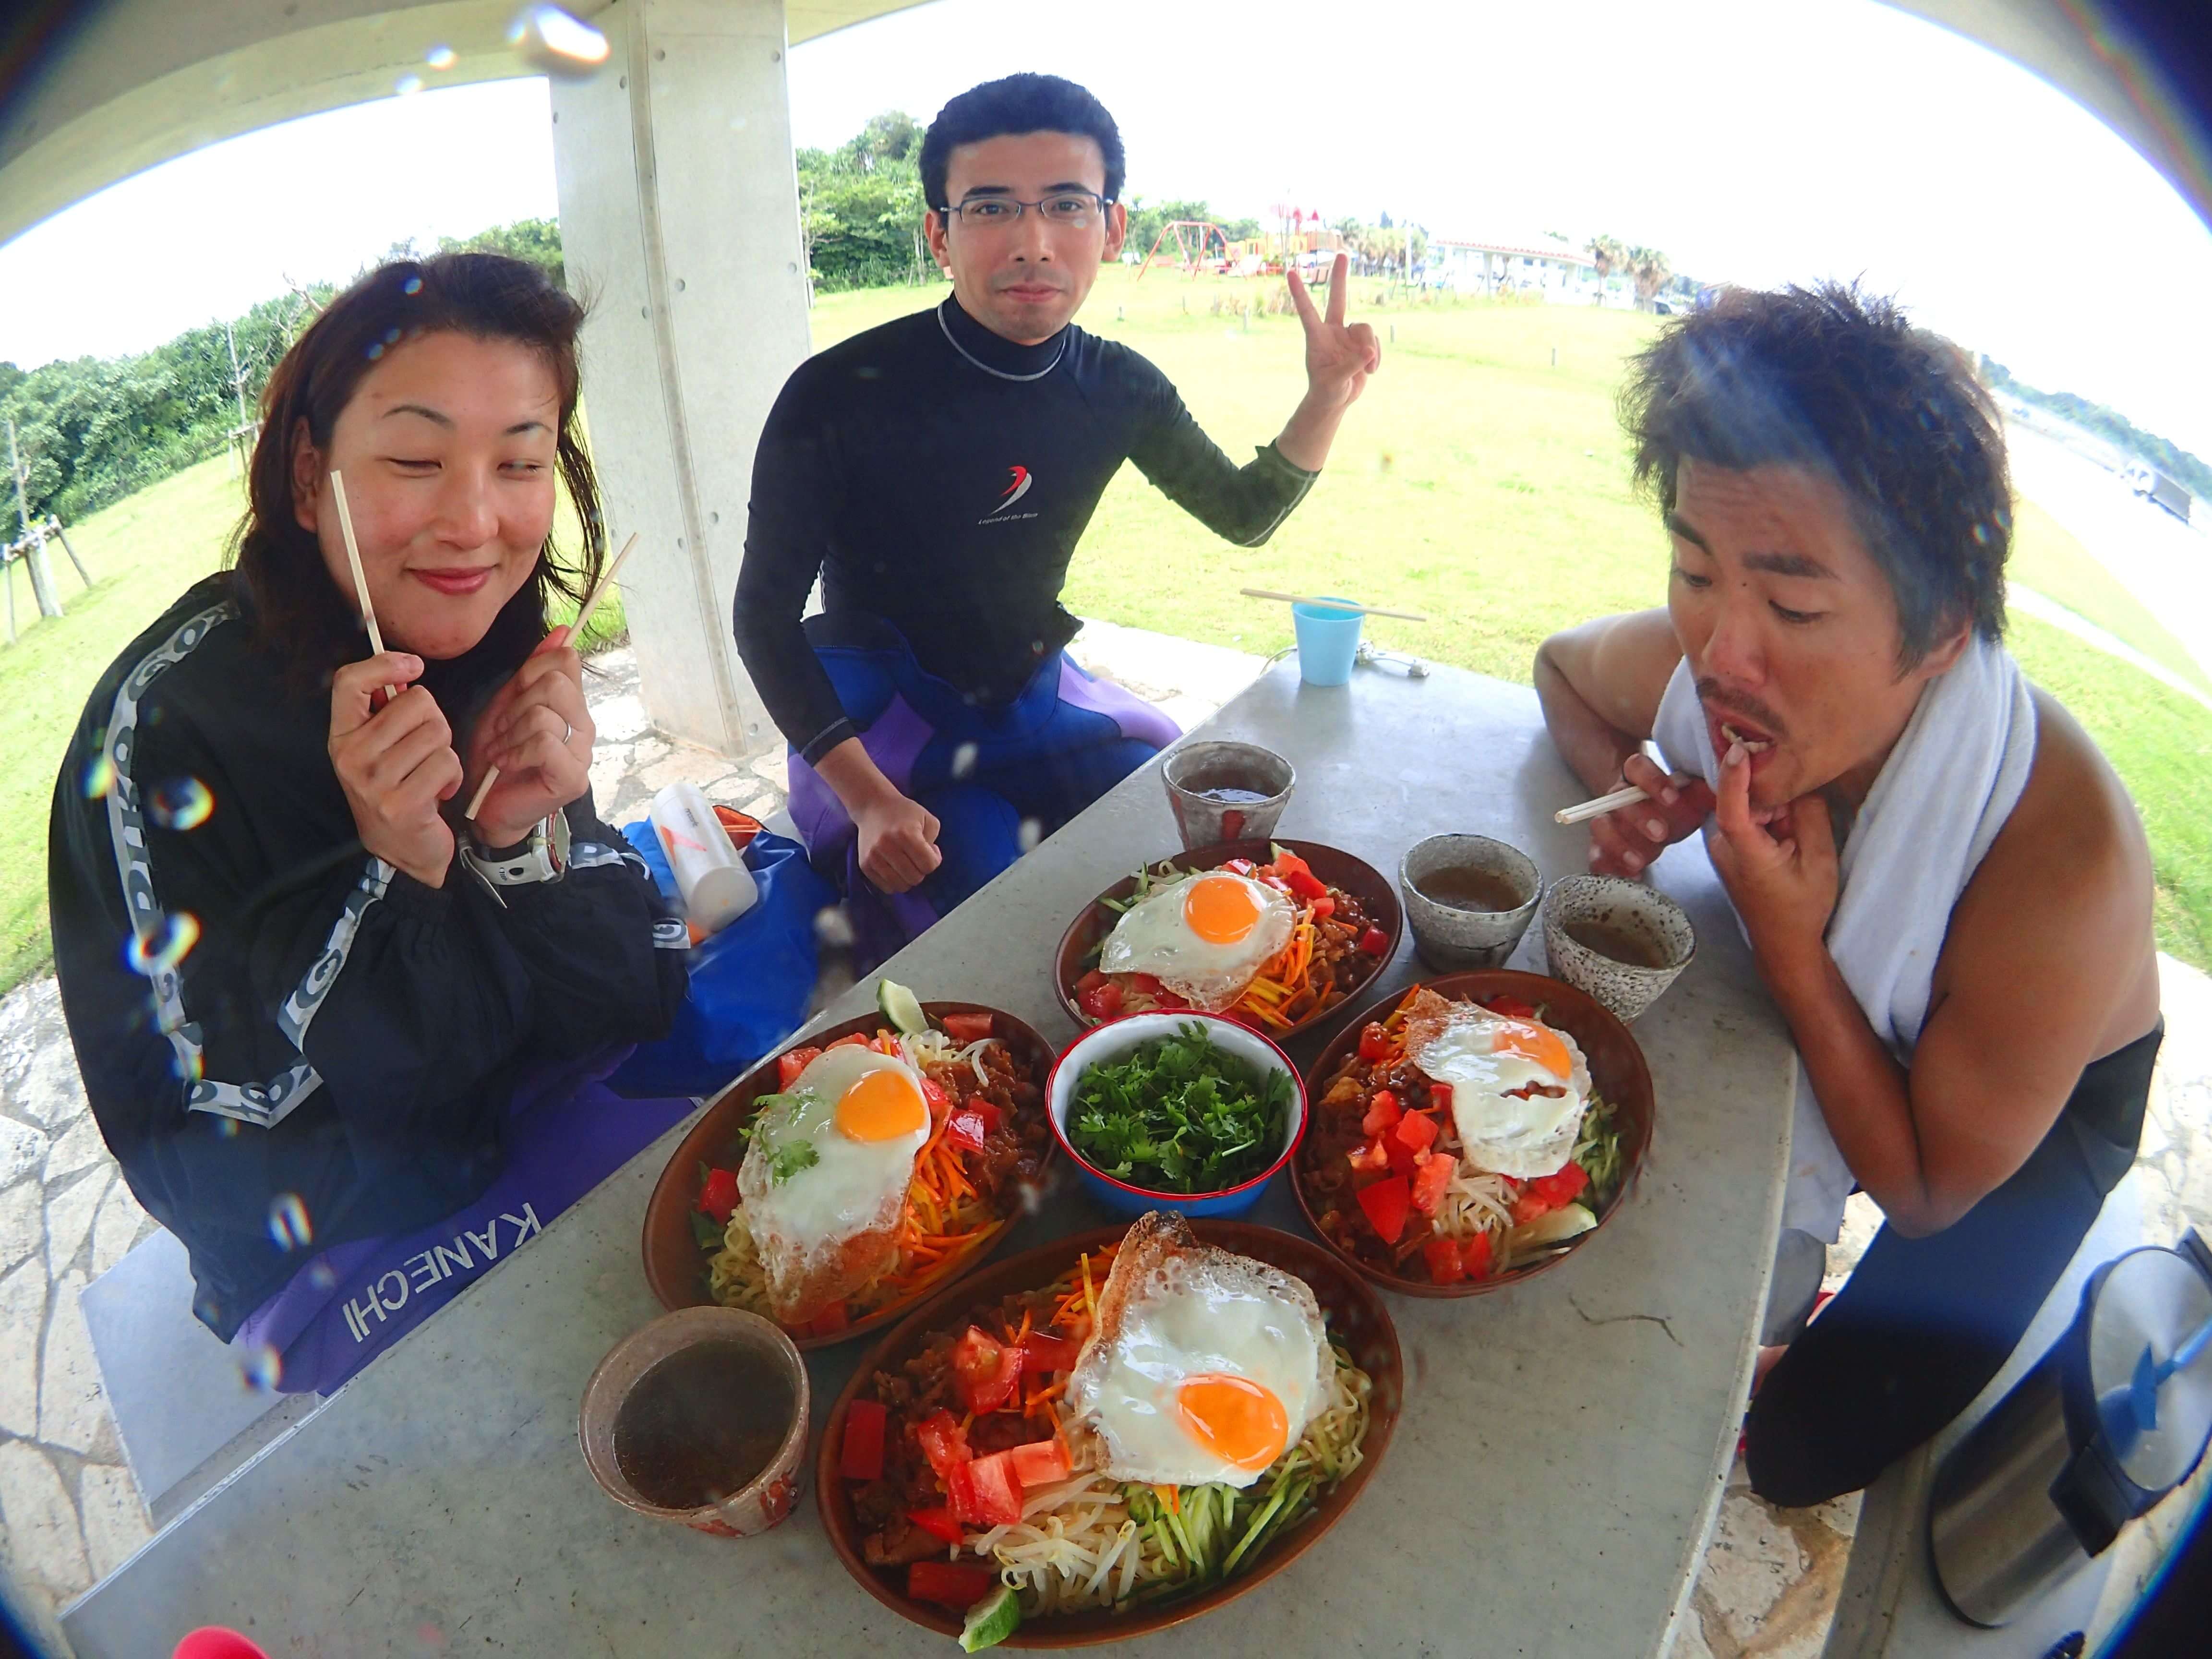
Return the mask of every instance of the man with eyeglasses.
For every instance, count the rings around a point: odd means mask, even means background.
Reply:
[[[1124,459],[1216,532],[1243,547],[1262,544],[1310,489],[1346,412],[1380,362],[1373,330],[1345,323],[1346,265],[1337,260],[1323,313],[1293,271],[1289,288],[1303,323],[1309,389],[1281,433],[1240,469],[1204,435],[1164,374],[1139,355],[1072,325],[1104,261],[1118,258],[1126,234],[1122,145],[1112,117],[1085,88],[1055,76],[1023,74],[976,87],[948,103],[927,133],[920,160],[932,252],[953,283],[941,305],[859,335],[802,365],[779,395],[757,452],[746,549],[733,606],[734,635],[754,682],[790,746],[791,812],[818,866],[845,887],[864,964],[895,951],[1180,734],[1161,711],[1079,669],[1063,650],[1080,625],[1058,602],[1070,557],[1101,495]],[[801,622],[817,573],[825,610]],[[1129,580],[1149,580],[1149,561],[1137,558]]]

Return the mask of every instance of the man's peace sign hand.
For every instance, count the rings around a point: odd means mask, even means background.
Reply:
[[[1380,346],[1374,330],[1365,324],[1346,325],[1345,319],[1348,289],[1348,258],[1340,252],[1335,258],[1329,283],[1325,317],[1316,307],[1304,283],[1294,267],[1288,271],[1289,289],[1304,329],[1306,364],[1310,385],[1308,401],[1326,409],[1340,410],[1359,398],[1368,377],[1379,368]]]

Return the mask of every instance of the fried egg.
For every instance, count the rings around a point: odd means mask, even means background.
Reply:
[[[1446,1024],[1413,1052],[1414,1063],[1428,1078],[1450,1085],[1453,1116],[1467,1160],[1479,1170],[1526,1179],[1554,1174],[1570,1159],[1592,1088],[1585,1060],[1571,1036],[1538,1019],[1503,1017],[1474,1005],[1455,1005]]]
[[[1103,946],[1099,968],[1107,974],[1146,973],[1198,1008],[1217,1012],[1233,1004],[1264,965],[1290,944],[1296,912],[1287,896],[1259,882],[1226,871],[1209,871],[1155,890],[1123,915]]]
[[[1099,1322],[1069,1378],[1067,1398],[1077,1419],[1103,1446],[1103,1470],[1109,1479],[1153,1483],[1250,1485],[1295,1442],[1325,1407],[1335,1367],[1316,1299],[1302,1279],[1265,1263],[1198,1243],[1180,1214],[1156,1212],[1133,1226],[1099,1297]]]
[[[758,1113],[738,1182],[749,1226],[758,1241],[777,1311],[848,1293],[888,1265],[895,1249],[894,1231],[913,1176],[915,1158],[933,1127],[920,1073],[905,1060],[854,1044],[830,1048],[810,1061],[787,1089]]]

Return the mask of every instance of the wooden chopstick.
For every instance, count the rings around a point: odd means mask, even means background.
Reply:
[[[1650,799],[1650,793],[1641,787],[1628,786],[1595,799],[1558,811],[1554,815],[1555,823],[1563,825],[1580,823],[1607,814],[1620,808]]]
[[[373,652],[381,656],[385,649],[368,586],[351,520],[342,472],[333,470],[331,476],[335,503],[353,583]],[[389,702],[398,696],[398,688],[388,684],[383,688]]]
[[[580,638],[588,619],[610,586],[618,568],[639,542],[639,532],[633,532],[611,561],[605,566],[592,589],[588,591],[574,622],[568,625],[568,641]],[[465,809],[465,818],[472,822],[500,775],[500,769],[495,765],[489,768]]]
[[[1245,587],[1239,590],[1244,596],[1314,606],[1343,611],[1424,623],[1429,620],[1425,616],[1348,601],[1303,596],[1279,591]]]

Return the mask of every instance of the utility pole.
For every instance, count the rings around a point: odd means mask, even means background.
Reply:
[[[27,495],[27,470],[20,461],[15,423],[11,416],[7,422],[11,468],[21,536],[17,544],[27,566],[35,599],[42,617],[58,617],[64,614],[47,568],[45,554],[45,525],[43,520],[34,527],[28,515]]]
[[[236,350],[234,323],[226,319],[225,328],[231,366],[231,380],[236,407],[237,422],[231,434],[230,447],[235,476],[243,476],[247,467],[254,434],[248,416],[244,392],[246,376],[241,368]]]

